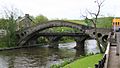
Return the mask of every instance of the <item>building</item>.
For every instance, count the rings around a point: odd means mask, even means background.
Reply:
[[[17,27],[16,31],[24,29],[30,27],[32,25],[32,21],[29,16],[29,14],[25,14],[25,16],[23,17],[18,17],[18,19],[16,21]]]
[[[120,31],[120,18],[114,18],[112,21],[112,27],[114,31],[114,32],[119,31]]]

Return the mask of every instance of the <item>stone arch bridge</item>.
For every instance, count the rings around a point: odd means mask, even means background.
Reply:
[[[93,35],[94,29],[93,27],[80,24],[79,24],[72,22],[60,20],[54,20],[52,21],[48,21],[48,22],[43,24],[39,24],[35,26],[24,29],[25,30],[17,31],[16,37],[17,35],[18,41],[17,39],[18,43],[17,41],[17,46],[23,46],[24,45],[32,39],[32,38],[37,37],[39,37],[36,35],[40,35],[39,32],[46,29],[54,27],[67,27],[74,28],[80,30],[82,35],[79,37],[77,38],[83,37],[84,34],[84,38],[84,40],[88,38],[88,35],[91,36]],[[104,34],[108,34],[111,30],[111,29],[97,28],[98,33]],[[76,33],[71,33],[71,35],[74,34]],[[83,41],[82,39],[81,41]]]

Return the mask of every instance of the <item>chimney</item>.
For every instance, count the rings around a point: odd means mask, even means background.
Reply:
[[[25,18],[28,18],[29,16],[29,14],[25,14]]]

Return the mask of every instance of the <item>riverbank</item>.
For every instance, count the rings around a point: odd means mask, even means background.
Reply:
[[[79,59],[63,67],[64,68],[94,68],[94,65],[97,64],[100,59],[102,59],[103,54],[102,56],[102,54],[98,54],[90,56],[83,58]]]
[[[36,47],[39,45],[32,45],[30,46],[20,46],[12,47],[8,47],[0,48],[0,51],[11,50],[23,48]]]

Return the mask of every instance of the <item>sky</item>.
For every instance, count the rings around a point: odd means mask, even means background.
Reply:
[[[49,18],[50,19],[57,19],[55,18],[64,19],[81,19],[82,17],[82,15],[86,15],[86,9],[92,12],[96,12],[97,8],[97,7],[94,1],[96,0],[0,0],[0,16],[2,17],[3,12],[3,8],[5,7],[10,9],[12,7],[16,8],[20,10],[22,10],[20,11],[24,13],[22,14],[29,14],[33,16],[41,15],[41,14]],[[104,16],[109,16],[120,17],[120,0],[104,0],[106,1],[102,4],[104,5],[102,6],[100,15],[106,17]]]

